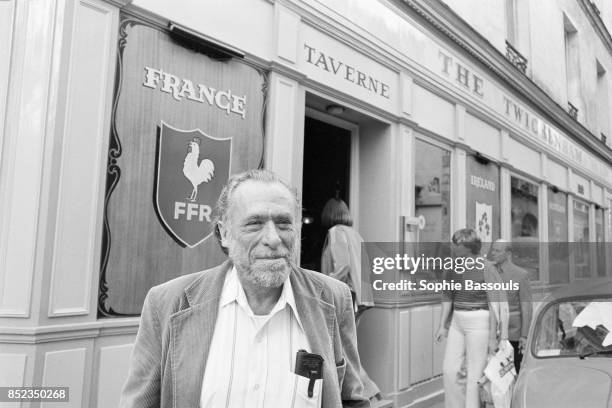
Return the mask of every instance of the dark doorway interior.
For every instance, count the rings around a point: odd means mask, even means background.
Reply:
[[[349,205],[351,131],[337,127],[321,121],[305,117],[302,206],[303,210],[303,220],[301,250],[301,267],[319,271],[321,254],[327,231],[321,224],[321,212],[326,202],[337,195]]]

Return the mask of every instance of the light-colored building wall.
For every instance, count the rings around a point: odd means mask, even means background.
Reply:
[[[507,38],[507,29],[506,25],[507,19],[507,13],[506,2],[509,0],[473,0],[469,1],[461,0],[444,0],[444,3],[448,6],[463,19],[470,24],[493,45],[501,52],[504,53],[506,48],[505,41]]]
[[[566,110],[569,102],[578,108],[578,121],[599,138],[601,133],[610,133],[610,114],[601,108],[602,103],[609,106],[604,95],[611,95],[612,52],[599,36],[595,26],[587,11],[588,4],[573,0],[526,1],[522,0],[471,1],[445,0],[446,4],[463,19],[497,48],[501,53],[506,54],[505,40],[508,39],[521,54],[528,59],[527,75],[556,102]],[[574,26],[576,42],[574,46],[577,51],[575,60],[569,62],[578,64],[574,69],[579,75],[573,79],[567,68],[566,57],[564,18]],[[612,4],[602,0],[594,2],[600,11],[600,17],[608,28],[612,25]],[[607,72],[602,80],[598,81],[596,59]],[[513,4],[514,16],[509,16],[510,4]],[[515,38],[511,39],[513,29]]]

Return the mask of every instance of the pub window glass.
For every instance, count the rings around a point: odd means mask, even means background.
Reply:
[[[573,210],[574,220],[574,254],[575,276],[578,278],[586,278],[590,277],[589,237],[589,205],[585,202],[574,200],[574,206]]]
[[[539,280],[539,262],[538,241],[539,233],[538,210],[538,185],[523,179],[511,176],[511,227],[513,247],[513,262],[528,271],[531,280]]]
[[[602,208],[596,207],[595,214],[595,225],[596,247],[597,272],[598,276],[606,276],[606,259],[605,255],[604,232],[604,209]]]
[[[426,225],[424,229],[420,231],[420,242],[445,243],[450,242],[450,151],[445,149],[417,139],[415,145],[415,215],[425,217]]]
[[[451,155],[450,151],[418,139],[415,140],[415,215],[425,217],[425,228],[419,231],[419,242],[415,248],[417,253],[432,257],[444,257],[450,255],[450,176]],[[444,272],[440,270],[421,271],[429,277],[441,277]]]
[[[569,283],[569,260],[568,227],[567,194],[563,192],[548,188],[548,222],[549,278],[551,284],[565,283]]]

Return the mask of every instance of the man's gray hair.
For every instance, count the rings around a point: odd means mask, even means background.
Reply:
[[[506,252],[512,253],[513,248],[512,247],[512,242],[508,240],[504,239],[499,239],[494,242],[496,243],[500,243],[505,244],[504,246],[505,252]]]
[[[252,169],[238,174],[232,175],[223,189],[219,197],[215,208],[213,222],[214,233],[216,238],[224,253],[227,255],[228,251],[222,244],[221,234],[219,224],[226,221],[228,212],[231,204],[231,198],[233,193],[240,185],[249,180],[267,183],[278,183],[284,186],[291,194],[295,200],[295,205],[296,217],[299,218],[301,209],[298,198],[297,190],[285,182],[273,172],[262,169]]]

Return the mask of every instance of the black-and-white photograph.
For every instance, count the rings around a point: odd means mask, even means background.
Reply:
[[[0,408],[367,408],[612,408],[612,138],[612,0],[0,0]]]

